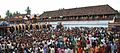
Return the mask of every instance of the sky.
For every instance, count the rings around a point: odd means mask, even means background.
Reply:
[[[66,9],[80,7],[90,6],[99,5],[103,5],[107,4],[114,8],[116,10],[120,10],[120,0],[0,0],[0,15],[3,17],[7,16],[6,15],[6,11],[9,10],[13,13],[13,12],[18,11],[22,14],[25,14],[26,13],[25,10],[27,7],[28,5],[30,7],[32,15],[33,14],[41,14],[45,11],[49,11],[56,10],[63,8]]]

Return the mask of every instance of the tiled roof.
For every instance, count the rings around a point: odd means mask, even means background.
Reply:
[[[16,21],[21,20],[28,14],[21,14],[13,16],[11,18],[7,18],[11,21]]]
[[[108,5],[97,5],[99,6],[94,6],[82,7],[78,8],[64,9],[52,11],[47,11],[40,15],[42,16],[39,16],[45,18],[48,17],[54,17],[67,16],[76,16],[89,15],[95,15],[108,14],[114,14],[118,13],[118,12]]]
[[[0,26],[5,26],[3,25],[9,26],[9,23],[6,21],[1,21],[0,24]]]
[[[16,17],[20,17],[20,16],[24,18],[27,14],[19,14],[11,17],[14,17],[12,18]]]

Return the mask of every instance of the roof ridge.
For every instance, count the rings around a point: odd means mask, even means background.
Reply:
[[[89,6],[76,8],[63,9],[59,10],[47,11],[40,15],[46,17],[53,16],[54,17],[63,15],[62,16],[64,15],[65,16],[74,16],[72,15],[76,16],[80,15],[78,16],[83,15],[87,15],[100,14],[116,14],[117,12],[117,11],[107,4],[105,5],[101,5]]]
[[[72,8],[64,9],[66,8],[56,10],[46,11],[44,12],[52,12],[64,10],[71,10],[75,9],[86,8],[95,7],[106,6],[112,7],[107,4],[103,4],[105,5],[98,5],[92,6],[94,5],[90,6],[86,6],[82,7]]]

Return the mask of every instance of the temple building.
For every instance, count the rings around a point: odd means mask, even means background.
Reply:
[[[64,27],[100,27],[115,28],[113,27],[118,28],[120,28],[120,13],[116,10],[111,7],[112,6],[106,5],[98,5],[96,6],[81,7],[79,8],[63,9],[51,11],[47,11],[40,15],[32,15],[22,14],[14,16],[8,19],[7,20],[9,24],[10,22],[10,30],[12,33],[15,32],[20,33],[27,30],[30,31],[38,30],[37,31],[44,29],[42,28],[47,28],[49,29],[51,27],[55,27],[60,23],[62,23]]]
[[[97,5],[99,6],[94,6],[82,7],[78,8],[64,9],[57,10],[51,11],[47,11],[42,14],[41,14],[39,19],[41,20],[38,20],[42,23],[47,22],[55,26],[57,25],[57,23],[61,22],[65,27],[69,27],[67,26],[72,27],[108,27],[108,23],[113,21],[114,18],[119,18],[118,15],[119,15],[118,11],[112,8],[111,6],[107,5]]]
[[[5,19],[11,24],[17,24],[24,23],[26,21],[22,18],[26,17],[27,14],[18,14],[20,15],[15,15],[11,17]]]

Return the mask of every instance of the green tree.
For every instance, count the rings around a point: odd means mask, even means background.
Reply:
[[[25,10],[28,15],[32,14],[31,13],[31,9],[30,11],[29,5],[26,10]]]
[[[19,13],[17,10],[16,12],[17,16]]]
[[[9,17],[10,15],[10,11],[8,9],[6,12],[6,16]]]
[[[19,15],[21,13],[17,11],[16,10],[16,14]]]
[[[14,15],[8,10],[7,9],[6,16],[8,17],[12,17]]]
[[[21,13],[17,11],[13,13],[13,16],[19,15]]]
[[[12,17],[14,15],[11,13],[10,12],[9,17]]]
[[[13,15],[14,16],[17,14],[14,12]]]

